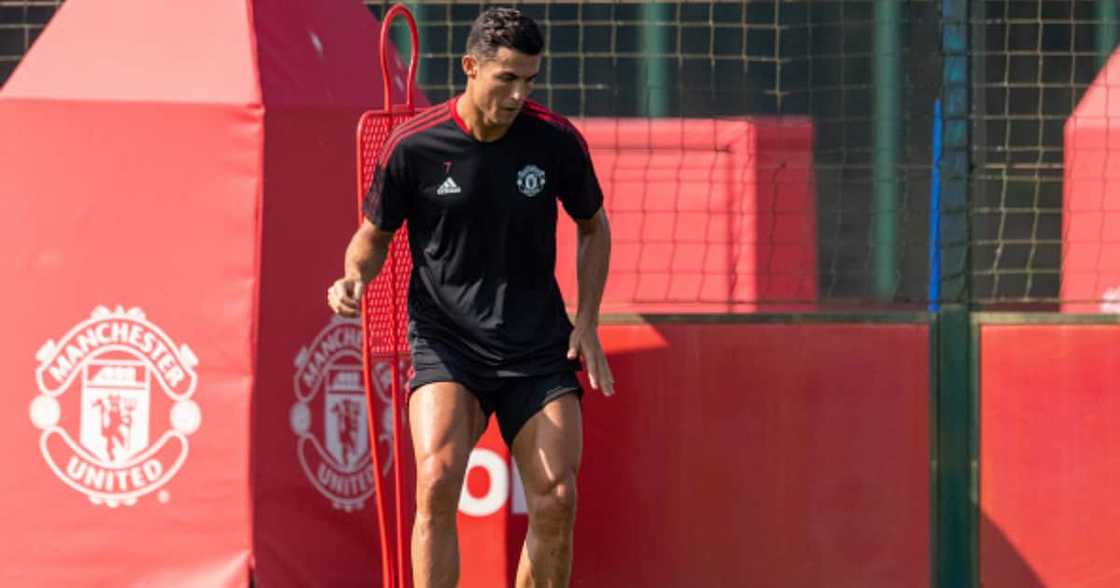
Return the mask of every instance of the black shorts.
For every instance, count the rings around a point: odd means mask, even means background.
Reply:
[[[410,394],[421,386],[437,382],[454,382],[463,385],[476,397],[487,421],[491,414],[496,414],[501,434],[507,445],[512,448],[514,439],[525,423],[551,401],[571,392],[582,398],[583,391],[574,371],[570,370],[543,375],[489,377],[477,375],[443,353],[438,353],[422,341],[412,339],[413,374],[409,387]]]

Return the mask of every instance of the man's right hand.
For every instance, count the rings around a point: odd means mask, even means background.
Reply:
[[[327,292],[327,301],[333,312],[341,316],[351,318],[360,316],[360,305],[365,286],[358,278],[344,278],[335,281]]]

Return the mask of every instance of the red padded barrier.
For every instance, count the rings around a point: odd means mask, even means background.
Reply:
[[[524,493],[516,469],[512,466],[509,451],[500,435],[494,419],[471,455],[464,491],[460,498],[458,520],[461,551],[461,588],[487,588],[495,586],[513,586],[518,560],[528,523],[524,501]]]
[[[296,6],[275,0],[285,18],[267,26],[258,23],[261,38],[310,38],[293,46],[298,53],[290,64],[281,44],[261,56],[263,94],[277,103],[266,102],[264,145],[266,193],[262,212],[259,382],[253,405],[253,471],[254,543],[257,577],[262,586],[302,588],[312,586],[377,585],[381,577],[370,450],[379,451],[382,485],[392,503],[390,386],[392,361],[382,356],[372,360],[372,375],[378,403],[374,410],[380,433],[370,446],[365,400],[361,380],[361,325],[332,318],[325,302],[325,290],[342,272],[342,254],[355,227],[356,129],[361,112],[382,107],[383,96],[377,43],[379,27],[360,2],[299,2]],[[391,59],[395,103],[403,102],[403,72],[400,59]],[[289,79],[283,72],[294,63],[308,73]],[[413,480],[411,450],[404,448],[406,475]],[[420,107],[428,103],[418,92],[413,98]],[[411,491],[409,487],[404,506],[411,513]]]
[[[741,119],[618,119],[594,118],[573,120],[588,142],[612,225],[613,241],[611,272],[602,304],[603,312],[730,312],[808,310],[817,298],[816,212],[812,156],[812,123],[805,118],[755,118]],[[566,300],[573,306],[577,297],[575,226],[563,217],[558,235],[557,275]]]
[[[10,409],[0,416],[0,443],[5,449],[5,474],[0,476],[0,586],[151,585],[245,586],[249,570],[248,417],[253,371],[255,272],[260,115],[240,107],[11,99],[0,99],[0,159],[2,163],[0,238],[7,253],[0,261],[0,275],[8,276],[0,318],[10,330],[0,341],[0,389]],[[222,157],[199,157],[200,153],[223,153]]]
[[[1064,126],[1063,170],[1061,296],[1063,310],[1069,312],[1120,312],[1120,130],[1116,123],[1120,118],[1120,59],[1115,52],[1086,91]]]
[[[1014,588],[1053,586],[1120,586],[1120,503],[1115,499],[1120,491],[1120,338],[1120,325],[982,325],[980,368],[980,579],[983,586]]]
[[[354,131],[359,113],[381,104],[375,22],[359,0],[200,0],[177,2],[67,0],[0,94],[0,238],[5,248],[0,274],[25,285],[6,289],[0,316],[12,333],[0,341],[0,388],[13,409],[0,416],[0,434],[9,474],[0,476],[0,586],[246,586],[254,564],[261,584],[273,587],[369,583],[377,572],[372,512],[366,492],[371,473],[360,466],[361,431],[339,426],[352,421],[354,352],[346,323],[331,322],[324,290],[340,272],[340,255],[354,226]]]
[[[602,326],[601,333],[617,382],[618,393],[608,400],[589,390],[584,401],[586,446],[581,474],[573,578],[573,586],[605,586],[914,587],[930,585],[930,476],[929,333],[927,325],[754,324]],[[474,467],[468,482],[473,497],[501,501],[501,510],[477,518],[460,514],[464,554],[464,587],[509,585],[527,520],[516,487],[491,489],[483,467]],[[506,569],[491,563],[505,549]],[[486,568],[471,557],[485,554]],[[500,448],[493,454],[509,459]]]

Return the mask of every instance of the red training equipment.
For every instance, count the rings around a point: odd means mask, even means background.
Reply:
[[[371,369],[373,353],[389,359],[391,367],[392,425],[395,511],[396,585],[391,570],[393,560],[389,539],[386,498],[378,475],[374,475],[376,490],[376,505],[381,549],[383,586],[410,586],[404,548],[407,532],[404,524],[402,456],[401,445],[402,416],[401,395],[401,369],[406,357],[407,291],[411,265],[406,226],[396,232],[380,274],[366,288],[363,299],[363,380],[366,396],[371,447],[375,446],[378,434]],[[362,224],[364,199],[373,178],[376,159],[394,127],[414,116],[416,112],[412,96],[418,61],[418,33],[412,14],[401,4],[394,4],[385,15],[381,31],[381,63],[385,97],[383,110],[365,112],[359,122],[357,134],[357,181],[358,223]],[[404,105],[392,106],[390,80],[386,50],[391,21],[398,15],[403,15],[409,27],[413,51],[407,79],[406,101]],[[381,472],[377,451],[370,451],[374,472]]]

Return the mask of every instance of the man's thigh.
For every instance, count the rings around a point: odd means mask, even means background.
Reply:
[[[512,450],[528,495],[538,495],[548,492],[559,484],[574,484],[581,460],[583,443],[581,410],[579,397],[574,391],[562,395],[552,400],[526,422],[514,439]]]
[[[413,391],[408,402],[410,428],[417,464],[421,465],[431,460],[460,474],[464,473],[469,455],[485,428],[487,419],[480,406],[479,399],[463,385],[453,381],[441,381],[423,385]]]

